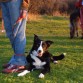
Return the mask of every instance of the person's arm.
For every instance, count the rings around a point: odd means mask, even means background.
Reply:
[[[23,0],[21,7],[21,13],[19,17],[14,25],[15,25],[23,19],[25,19],[27,15],[28,9],[30,2],[30,0]]]
[[[75,5],[78,9],[79,8],[82,6],[82,0],[80,0],[76,2]]]
[[[21,17],[24,18],[25,18],[29,7],[30,1],[31,0],[23,0],[21,8],[21,13],[22,11]]]
[[[30,4],[30,0],[23,0],[21,8],[23,10],[28,10],[29,4]]]

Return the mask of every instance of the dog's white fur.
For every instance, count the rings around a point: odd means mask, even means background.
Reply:
[[[42,43],[44,41],[41,41],[41,43],[38,49],[37,48],[37,52],[35,49],[32,53],[32,55],[37,56],[38,56],[38,52],[41,51],[41,55],[42,55],[44,51],[43,52]]]
[[[44,78],[44,74],[41,73],[39,76],[39,78]]]
[[[35,56],[31,54],[31,58],[34,59],[35,62],[33,62],[33,65],[37,66],[36,67],[36,69],[42,69],[43,67],[44,64],[45,66],[46,62],[42,62],[40,59]],[[18,74],[18,76],[23,76],[27,74],[27,73],[31,73],[29,72],[31,71],[25,70],[24,71]],[[39,78],[44,78],[44,75],[41,73],[39,76]],[[34,50],[34,52],[35,52],[35,51]]]
[[[19,76],[23,76],[27,74],[27,73],[31,73],[29,72],[32,71],[35,69],[39,69],[43,69],[43,67],[46,63],[44,60],[43,62],[38,58],[41,57],[43,55],[44,51],[42,45],[43,41],[41,41],[40,45],[37,46],[39,46],[38,49],[31,51],[30,55],[29,53],[30,57],[31,58],[35,61],[31,64],[35,66],[35,68],[34,68],[34,66],[32,70],[28,71],[30,70],[25,70],[17,75]],[[38,77],[40,78],[44,78],[44,74],[42,73],[40,73]],[[56,61],[54,61],[54,63],[59,63]],[[66,55],[66,53],[63,54]]]
[[[29,72],[31,71],[25,70],[24,71],[18,74],[18,76],[23,76],[27,74],[27,73],[31,73]],[[39,78],[44,78],[44,74],[41,73],[39,76]]]
[[[32,55],[37,56],[38,56],[38,55],[37,51],[33,50],[35,51],[32,51]]]
[[[43,53],[42,42],[43,42],[42,40],[39,47],[36,52],[35,49],[33,52],[32,50],[31,58],[36,62],[33,62],[33,65],[36,66],[36,69],[42,69],[43,67],[44,64],[45,66],[46,62],[42,62],[39,58],[37,58],[39,50],[41,51],[41,56]],[[24,71],[18,74],[18,76],[23,76],[27,74],[27,73],[31,73],[29,72],[31,71],[25,70]],[[39,78],[44,78],[44,75],[41,73],[39,76]]]
[[[29,72],[31,71],[25,70],[24,71],[18,74],[17,76],[23,76],[27,74],[27,73],[31,73]]]
[[[42,45],[43,41],[41,41],[41,43],[37,51],[38,54],[39,50],[41,51],[41,55],[42,55],[44,51],[43,50]]]
[[[44,67],[41,67],[46,64],[46,62],[42,62],[40,59],[35,56],[31,54],[31,58],[34,59],[35,62],[33,62],[33,65],[37,66],[36,67],[36,69],[40,69]]]

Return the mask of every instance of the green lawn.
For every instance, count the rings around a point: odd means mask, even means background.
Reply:
[[[12,49],[9,42],[8,38],[7,38],[5,33],[2,33],[0,32],[0,83],[83,83],[83,41],[80,37],[72,39],[69,38],[69,29],[68,24],[69,26],[69,21],[68,17],[58,17],[46,16],[42,16],[37,19],[39,20],[31,20],[28,22],[26,31],[27,39],[26,51],[30,52],[29,51],[31,48],[33,42],[33,38],[34,34],[37,34],[41,39],[46,40],[50,40],[54,41],[54,43],[49,49],[50,52],[55,56],[60,54],[64,52],[67,53],[66,57],[61,62],[60,60],[58,64],[55,64],[51,63],[51,72],[47,74],[46,75],[44,79],[39,79],[38,77],[40,70],[36,71],[34,71],[31,73],[30,73],[23,77],[17,77],[17,73],[9,74],[5,74],[1,73],[2,69],[3,71],[2,65],[3,63],[7,63],[11,57],[11,56],[13,53]],[[1,27],[1,23],[0,21],[0,25]],[[80,30],[79,31],[80,33]]]

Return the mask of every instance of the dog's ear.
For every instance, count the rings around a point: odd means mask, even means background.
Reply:
[[[35,33],[34,36],[34,37],[38,37]]]
[[[48,47],[53,43],[55,42],[49,40],[47,41],[45,41],[48,46]]]
[[[34,41],[38,40],[39,38],[35,33],[34,36]]]

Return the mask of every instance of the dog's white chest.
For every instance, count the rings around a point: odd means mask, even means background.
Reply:
[[[31,58],[34,59],[35,63],[34,61],[33,64],[36,68],[36,69],[40,69],[44,67],[43,66],[47,63],[46,62],[42,62],[40,59],[35,56],[31,54]]]

